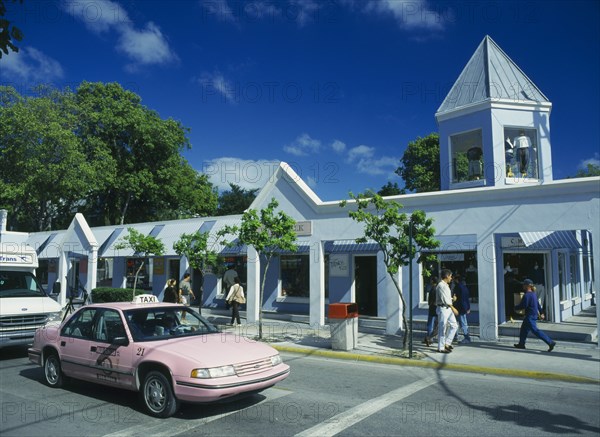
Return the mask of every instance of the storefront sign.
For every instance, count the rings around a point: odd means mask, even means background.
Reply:
[[[311,236],[312,234],[312,222],[310,221],[300,221],[295,223],[294,229],[297,236]]]
[[[155,275],[164,275],[165,273],[165,265],[164,258],[154,258],[153,261],[153,271]]]
[[[329,254],[329,275],[332,277],[349,277],[349,254]]]
[[[443,253],[439,255],[439,260],[442,262],[453,262],[464,261],[464,253]]]
[[[502,237],[501,240],[501,247],[504,248],[525,248],[526,246],[522,238],[518,237]]]

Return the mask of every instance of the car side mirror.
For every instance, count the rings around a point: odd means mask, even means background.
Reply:
[[[112,340],[111,344],[113,345],[120,346],[128,346],[129,344],[129,339],[125,336],[121,337],[116,337]]]
[[[55,282],[53,285],[52,289],[52,293],[53,295],[57,295],[60,294],[61,286],[60,282]]]

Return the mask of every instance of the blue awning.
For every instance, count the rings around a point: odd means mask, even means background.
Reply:
[[[366,243],[357,243],[353,240],[344,240],[340,241],[329,241],[325,243],[325,253],[363,253],[367,252],[371,253],[375,253],[380,250],[379,245],[373,241],[370,241]]]
[[[539,232],[521,232],[519,234],[524,243],[527,248],[536,249],[545,249],[549,250],[554,249],[581,249],[582,247],[577,239],[574,231],[541,231]]]

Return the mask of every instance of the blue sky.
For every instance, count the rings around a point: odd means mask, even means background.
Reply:
[[[338,200],[369,188],[377,190],[389,181],[403,183],[394,172],[408,142],[437,130],[434,114],[484,36],[489,34],[554,104],[550,120],[554,179],[570,177],[587,163],[600,164],[600,1],[478,1],[322,0],[209,0],[43,1],[25,0],[23,5],[9,3],[9,15],[25,33],[20,52],[0,59],[0,83],[14,85],[22,94],[39,82],[75,87],[82,81],[118,82],[142,96],[143,104],[190,127],[191,150],[183,153],[195,169],[207,173],[216,186],[227,189],[229,181],[249,189],[263,186],[280,160],[289,163],[322,200]]]

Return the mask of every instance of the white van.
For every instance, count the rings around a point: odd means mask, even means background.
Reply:
[[[11,232],[4,232],[1,226],[0,232],[0,348],[15,345],[27,345],[32,343],[35,331],[39,327],[49,322],[61,319],[61,305],[46,294],[36,279],[35,270],[38,266],[37,254],[32,248],[22,243],[9,242]]]

